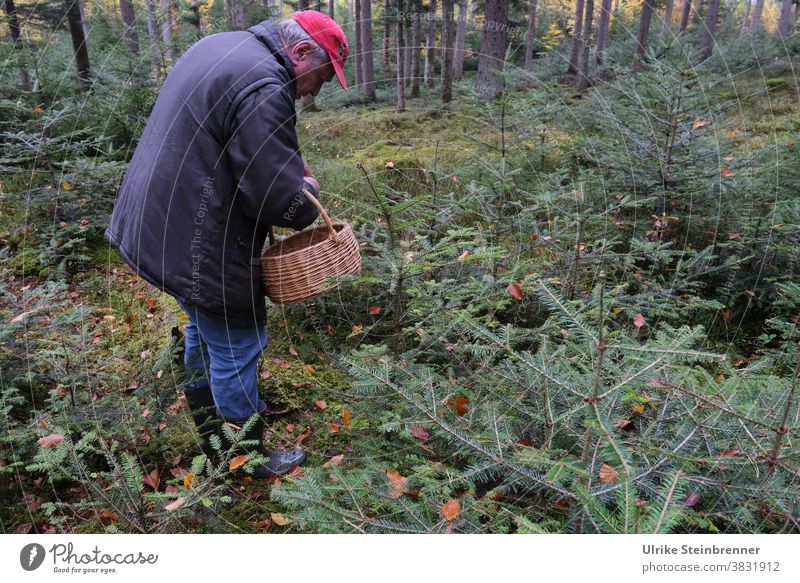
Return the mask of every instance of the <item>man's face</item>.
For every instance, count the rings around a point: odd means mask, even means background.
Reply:
[[[306,95],[311,95],[316,96],[325,82],[331,81],[335,74],[333,67],[329,60],[321,67],[311,54],[312,45],[305,41],[299,43],[289,50],[289,55],[293,62],[296,76],[296,92],[295,99],[299,99]]]

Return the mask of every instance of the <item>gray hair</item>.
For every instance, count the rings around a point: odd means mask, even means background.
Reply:
[[[291,18],[281,20],[276,24],[280,38],[286,46],[290,48],[303,41],[309,41],[313,47],[311,53],[312,61],[317,68],[325,65],[329,62],[329,57],[326,51],[316,43],[316,41],[303,29],[297,21]]]

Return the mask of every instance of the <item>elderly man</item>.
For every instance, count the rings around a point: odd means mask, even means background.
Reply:
[[[215,34],[198,41],[180,58],[166,80],[127,171],[105,236],[142,278],[175,297],[189,319],[186,336],[184,392],[200,434],[202,450],[211,458],[217,458],[208,438],[216,432],[228,452],[232,445],[222,428],[223,421],[240,427],[250,421],[238,440],[254,440],[266,461],[252,468],[256,478],[283,474],[306,459],[303,450],[277,451],[262,448],[265,404],[258,396],[257,362],[267,345],[265,294],[262,286],[259,259],[270,225],[302,229],[314,221],[318,212],[302,193],[303,188],[319,197],[319,185],[298,150],[294,101],[305,95],[317,95],[322,85],[336,76],[346,91],[343,64],[349,52],[348,40],[337,23],[321,12],[306,10],[274,24],[267,20],[245,31]]]

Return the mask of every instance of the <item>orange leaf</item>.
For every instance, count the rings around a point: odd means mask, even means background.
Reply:
[[[448,521],[452,521],[454,519],[460,514],[461,510],[460,503],[455,499],[449,499],[441,508],[444,516]]]
[[[317,401],[316,402],[316,406],[321,410],[323,410],[328,407],[327,406],[326,402],[323,400],[319,400]]]
[[[170,512],[178,509],[185,504],[185,497],[180,497],[171,503],[166,505],[165,509]]]
[[[233,471],[242,466],[248,461],[249,457],[248,455],[239,455],[230,460],[229,467],[230,471]]]
[[[695,120],[692,125],[692,129],[696,129],[702,127],[707,124],[707,120],[704,118],[700,118],[696,120]]]
[[[271,521],[268,519],[265,519],[251,523],[251,525],[254,529],[267,531],[271,526]]]
[[[44,448],[49,447],[56,447],[64,440],[64,436],[59,434],[51,434],[37,440],[38,445]]]
[[[290,366],[287,362],[282,359],[278,358],[273,358],[273,363],[277,365],[280,368],[285,369],[290,368]]]
[[[633,321],[634,325],[639,329],[643,327],[646,323],[645,319],[641,313],[638,313],[634,316]]]
[[[464,416],[467,412],[467,407],[466,405],[470,402],[468,398],[462,396],[458,396],[452,398],[448,400],[448,404],[454,411],[458,416]]]
[[[330,433],[338,433],[339,431],[340,426],[336,423],[331,422],[330,424],[329,422],[329,427]]]
[[[719,457],[727,458],[731,458],[740,456],[741,452],[737,450],[723,450],[719,455]]]
[[[720,171],[720,174],[724,177],[732,177],[736,175],[736,173],[731,171],[730,170],[727,166],[723,166]]]
[[[287,432],[291,433],[292,432],[294,431],[295,425],[291,423],[288,423],[286,427]]]
[[[508,286],[507,290],[515,300],[521,301],[524,297],[524,295],[521,286],[517,283],[513,283]]]
[[[159,487],[160,481],[160,473],[157,467],[148,474],[144,474],[143,480],[144,484],[152,489],[152,490],[157,491]]]
[[[380,314],[382,310],[380,306],[378,305],[374,305],[370,307],[369,308],[369,315],[378,315]]]
[[[637,403],[632,406],[632,410],[637,413],[639,414],[643,414],[645,410],[645,408],[641,403]]]
[[[363,330],[363,325],[355,325],[353,326],[352,327],[352,333],[354,334],[359,332]]]
[[[340,455],[334,456],[329,460],[323,464],[322,468],[327,468],[333,466],[339,466],[343,460],[345,455],[341,454]]]
[[[619,472],[611,466],[607,464],[602,464],[599,473],[599,478],[601,483],[606,483],[616,482],[619,478]]]
[[[418,439],[424,441],[429,439],[430,435],[427,430],[423,428],[415,425],[412,429],[412,435]]]
[[[189,471],[184,478],[183,484],[186,489],[190,489],[193,481],[194,475],[194,474],[190,472]]]
[[[102,510],[97,515],[99,520],[101,524],[105,526],[111,522],[116,522],[119,518],[118,514],[115,512],[107,510]]]
[[[343,424],[345,427],[349,427],[350,423],[350,413],[348,409],[347,408],[343,408],[342,413],[342,418]]]
[[[310,376],[314,376],[316,375],[316,371],[314,367],[313,366],[309,364],[305,364],[303,368],[306,373]]]
[[[389,470],[386,473],[389,480],[390,488],[390,494],[392,498],[400,498],[405,493],[409,493],[409,486],[408,479],[404,477],[398,472]]]
[[[276,524],[280,526],[285,526],[291,523],[291,520],[285,517],[280,513],[271,513],[272,521]]]

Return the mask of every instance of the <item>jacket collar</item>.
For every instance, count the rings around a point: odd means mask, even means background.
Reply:
[[[248,29],[248,31],[256,36],[268,48],[279,64],[285,68],[290,78],[290,85],[291,95],[295,96],[295,88],[296,76],[293,63],[285,50],[284,45],[278,33],[277,28],[273,21],[266,20]]]

